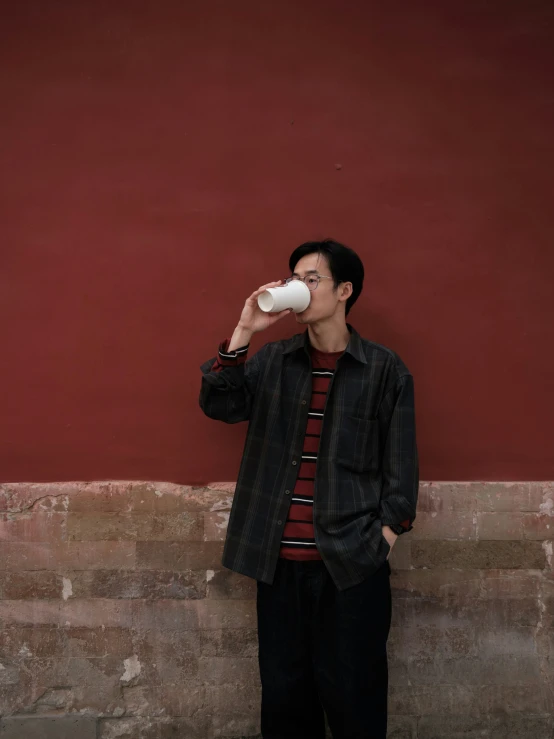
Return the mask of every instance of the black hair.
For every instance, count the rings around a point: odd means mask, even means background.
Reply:
[[[327,259],[334,282],[335,289],[343,282],[351,282],[354,290],[346,303],[345,312],[346,316],[362,292],[364,276],[364,266],[358,254],[352,249],[332,239],[327,239],[320,241],[312,241],[303,243],[294,250],[289,260],[289,267],[292,274],[300,259],[312,253],[318,253],[324,255]]]

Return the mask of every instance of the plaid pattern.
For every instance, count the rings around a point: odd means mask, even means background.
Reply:
[[[362,582],[385,562],[390,548],[381,531],[381,525],[411,524],[415,518],[419,478],[415,425],[413,377],[398,355],[388,348],[362,338],[349,324],[350,341],[339,361],[328,393],[317,461],[314,503],[314,528],[318,549],[339,591]],[[202,364],[201,408],[208,417],[228,423],[250,421],[232,507],[222,561],[225,567],[271,585],[279,555],[281,539],[300,465],[311,396],[311,363],[308,331],[288,339],[267,344],[249,359],[221,366],[221,359],[233,362],[225,345],[220,348],[220,355]]]

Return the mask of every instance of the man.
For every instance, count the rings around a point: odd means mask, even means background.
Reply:
[[[303,280],[311,291],[311,304],[295,319],[308,330],[289,339],[266,344],[252,358],[246,359],[252,334],[264,330],[290,313],[266,314],[257,307],[258,294],[282,281],[262,286],[248,298],[231,339],[221,343],[217,357],[204,363],[200,405],[208,417],[230,423],[250,421],[224,548],[223,566],[256,579],[260,673],[262,686],[261,728],[264,739],[324,739],[325,713],[334,739],[386,739],[388,678],[386,646],[391,621],[390,565],[387,559],[398,535],[413,528],[418,490],[418,459],[415,434],[413,377],[398,355],[387,348],[362,338],[345,319],[362,290],[364,271],[362,261],[352,249],[331,240],[301,244],[288,261],[292,279]]]

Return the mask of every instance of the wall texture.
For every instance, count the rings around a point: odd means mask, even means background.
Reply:
[[[221,568],[220,557],[233,490],[231,483],[197,488],[162,483],[114,482],[107,483],[7,484],[0,486],[3,511],[0,541],[0,737],[12,739],[152,739],[256,736],[258,732],[259,695],[254,582]],[[423,483],[416,528],[396,544],[392,555],[393,619],[390,641],[390,736],[399,739],[552,739],[554,698],[554,562],[554,487],[553,483]]]

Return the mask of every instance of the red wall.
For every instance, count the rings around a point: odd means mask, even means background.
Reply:
[[[366,290],[350,317],[362,335],[396,349],[415,375],[422,478],[427,479],[554,479],[553,429],[553,133],[554,11],[550,2],[311,2],[295,0],[267,2],[16,2],[4,10],[0,33],[1,157],[0,372],[1,380],[0,480],[151,479],[189,483],[236,478],[245,427],[228,427],[206,420],[198,409],[199,364],[214,354],[219,338],[231,334],[246,296],[261,283],[285,275],[290,250],[303,240],[331,235],[358,249],[366,264]],[[292,316],[254,344],[296,331]]]

